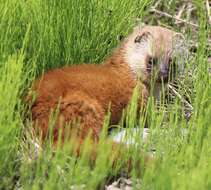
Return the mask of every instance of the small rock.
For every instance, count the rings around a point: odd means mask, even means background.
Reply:
[[[125,190],[132,190],[132,187],[131,186],[127,186],[126,185]]]
[[[105,190],[120,190],[120,188],[118,188],[112,185],[110,185],[106,187]]]
[[[124,178],[122,177],[120,178],[116,181],[114,182],[110,185],[105,188],[107,190],[132,190],[132,180],[130,179]]]

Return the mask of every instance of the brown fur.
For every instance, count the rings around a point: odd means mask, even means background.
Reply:
[[[136,80],[133,79],[129,69],[125,65],[123,61],[119,60],[120,65],[112,65],[112,60],[108,60],[107,64],[97,65],[81,65],[61,68],[50,71],[44,74],[45,75],[36,81],[33,88],[36,90],[36,100],[32,106],[32,119],[37,122],[37,126],[41,129],[44,137],[47,135],[49,122],[49,116],[51,109],[55,109],[59,102],[59,112],[54,132],[56,136],[59,128],[71,121],[79,117],[81,125],[81,138],[85,137],[91,128],[94,136],[97,140],[104,120],[104,117],[108,110],[110,103],[111,107],[111,124],[117,124],[121,117],[122,111],[129,103],[133,90],[136,84]],[[147,101],[148,93],[147,89],[144,85],[140,93],[142,93],[145,98],[145,102]],[[111,58],[114,59],[118,59],[118,54]]]
[[[83,140],[91,130],[93,139],[97,141],[101,130],[105,115],[107,112],[110,104],[111,116],[111,124],[117,124],[121,118],[122,110],[128,106],[134,87],[138,84],[140,87],[140,106],[144,106],[146,104],[149,93],[149,88],[146,79],[149,80],[149,74],[145,71],[141,73],[141,78],[145,80],[139,80],[125,57],[125,50],[129,43],[133,43],[134,39],[139,33],[143,33],[150,30],[155,36],[156,47],[155,56],[161,56],[161,52],[157,51],[160,49],[165,52],[170,45],[166,42],[172,38],[173,32],[159,27],[150,28],[145,28],[130,35],[114,52],[104,63],[99,65],[89,64],[70,66],[52,70],[47,72],[33,83],[33,89],[36,93],[36,98],[32,105],[32,118],[35,123],[35,126],[41,130],[43,139],[47,136],[49,127],[49,119],[51,111],[59,105],[59,110],[57,118],[54,125],[54,139],[57,140],[59,128],[63,130],[64,126],[79,118],[80,122],[80,125],[71,126],[71,131],[75,131],[79,138],[78,141],[83,141]],[[146,60],[143,61],[143,67],[146,67]],[[64,137],[64,133],[63,131],[62,137]],[[166,40],[164,38],[165,35]]]

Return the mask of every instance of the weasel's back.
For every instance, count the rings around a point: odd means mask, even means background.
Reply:
[[[34,83],[33,90],[35,91],[36,95],[35,101],[32,106],[32,118],[41,130],[44,138],[47,135],[50,112],[59,105],[59,111],[58,118],[55,123],[54,133],[58,134],[58,129],[71,122],[79,117],[82,123],[81,126],[83,128],[81,136],[85,137],[91,127],[96,139],[103,124],[104,116],[107,112],[110,104],[112,113],[111,122],[116,124],[121,118],[122,111],[127,105],[129,101],[135,84],[130,81],[124,80],[123,73],[114,71],[112,67],[107,65],[78,65],[52,70],[47,72]],[[57,139],[58,135],[54,135]]]

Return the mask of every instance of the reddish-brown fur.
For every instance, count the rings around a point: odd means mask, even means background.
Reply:
[[[90,64],[92,65],[79,65],[55,69],[47,72],[39,79],[35,82],[33,88],[36,92],[36,99],[32,106],[32,119],[36,122],[36,126],[40,128],[42,133],[42,137],[45,138],[48,132],[50,111],[56,108],[59,103],[59,111],[54,129],[54,136],[56,141],[58,135],[58,130],[78,117],[80,120],[80,126],[76,125],[80,138],[84,139],[90,130],[90,128],[94,139],[98,139],[104,119],[104,117],[108,110],[110,104],[111,116],[111,124],[117,124],[121,117],[122,111],[128,104],[137,81],[134,78],[128,66],[123,61],[121,54],[118,51],[103,64],[99,65]],[[145,103],[146,103],[148,95],[147,87],[143,86],[140,92],[145,99]]]
[[[145,68],[149,66],[147,62],[150,55],[160,59],[165,58],[164,64],[168,65],[168,59],[166,59],[171,51],[174,32],[160,27],[149,26],[139,30],[135,29],[135,32],[130,35],[113,53],[104,63],[99,65],[89,64],[70,66],[52,70],[45,73],[44,75],[34,82],[33,89],[36,93],[36,98],[32,105],[32,117],[35,127],[41,130],[43,139],[47,136],[49,128],[49,121],[51,110],[58,108],[58,113],[53,132],[55,142],[58,138],[58,130],[63,131],[62,136],[64,138],[64,126],[71,128],[70,133],[77,135],[79,143],[83,140],[91,130],[92,138],[97,141],[101,130],[105,115],[110,107],[111,115],[111,124],[117,124],[121,117],[123,109],[127,107],[132,95],[134,87],[138,84],[140,92],[140,102],[139,106],[145,106],[149,92],[149,82],[151,73]],[[80,119],[80,124],[68,125],[77,119]],[[148,33],[153,37],[148,40]],[[139,54],[142,54],[142,47],[144,53],[138,58]],[[138,40],[143,36],[143,40]],[[155,66],[158,70],[159,65]],[[134,41],[138,35],[138,39]],[[142,80],[138,80],[139,76]]]

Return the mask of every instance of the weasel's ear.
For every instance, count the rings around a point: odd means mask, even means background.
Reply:
[[[184,36],[180,33],[176,33],[173,35],[172,44],[172,51],[173,51],[172,53],[175,58],[176,58],[178,67],[180,73],[182,73],[184,72],[185,64],[188,63],[189,57],[189,45],[186,40]]]
[[[123,41],[125,38],[126,37],[122,34],[121,34],[117,36],[117,40],[119,41]]]
[[[139,43],[146,42],[149,38],[151,36],[150,32],[144,32],[141,34],[136,36],[134,40],[134,43]]]

